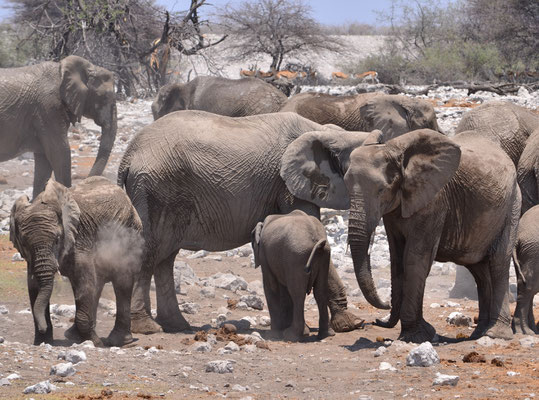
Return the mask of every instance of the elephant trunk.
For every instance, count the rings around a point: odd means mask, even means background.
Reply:
[[[110,119],[104,122],[102,126],[102,131],[99,149],[94,163],[89,174],[91,176],[101,175],[105,168],[115,141],[117,130],[117,111],[115,103],[112,107]]]
[[[369,247],[371,238],[377,225],[377,220],[373,219],[368,222],[364,205],[362,198],[355,198],[351,203],[349,222],[348,236],[356,277],[360,288],[367,301],[375,307],[382,309],[390,309],[389,303],[382,301],[378,294],[373,280],[370,262]]]
[[[47,331],[47,327],[46,314],[53,288],[54,282],[54,275],[56,270],[52,255],[46,255],[42,257],[39,257],[33,269],[33,273],[38,283],[39,289],[33,308],[33,314],[38,329],[41,334],[45,334]]]

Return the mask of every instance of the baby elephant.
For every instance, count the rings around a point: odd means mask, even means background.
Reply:
[[[124,191],[103,177],[91,177],[70,189],[50,179],[43,191],[30,203],[27,196],[21,196],[13,206],[10,221],[10,239],[28,263],[28,287],[35,328],[34,344],[52,342],[53,336],[49,305],[54,283],[54,275],[58,271],[70,280],[75,298],[76,309],[75,324],[66,333],[66,337],[92,341],[96,345],[103,345],[95,330],[98,302],[104,283],[112,281],[116,299],[116,319],[114,328],[106,340],[106,345],[121,346],[133,340],[130,328],[130,312],[131,296],[134,280],[140,269],[143,246],[141,220]]]
[[[263,223],[259,222],[251,235],[256,267],[261,264],[262,268],[264,289],[271,319],[271,331],[279,336],[284,333],[284,339],[296,341],[304,336],[306,328],[304,317],[304,304],[306,295],[314,288],[314,294],[319,310],[319,329],[318,338],[322,339],[335,333],[329,328],[328,313],[328,276],[330,257],[330,247],[327,241],[324,227],[319,220],[298,210],[285,215],[269,215]]]
[[[533,311],[533,299],[535,294],[539,292],[539,204],[528,210],[520,219],[518,230],[517,241],[513,253],[513,258],[517,275],[517,303],[513,318],[513,330],[517,333],[530,334],[539,333],[535,323]]]

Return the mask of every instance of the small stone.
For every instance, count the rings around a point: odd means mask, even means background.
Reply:
[[[68,377],[74,375],[76,372],[71,362],[66,362],[68,363],[60,363],[52,367],[51,366],[50,375],[56,375],[62,377]]]
[[[374,357],[379,357],[383,355],[383,354],[387,352],[387,348],[384,346],[379,346],[374,353]]]
[[[37,394],[46,394],[56,390],[57,388],[56,386],[52,384],[47,380],[48,381],[43,381],[31,386],[26,387],[23,392],[24,394],[28,394],[32,393]]]
[[[3,336],[2,338],[0,335],[0,344],[4,343],[5,340]]]
[[[200,294],[204,297],[207,298],[215,298],[215,289],[216,288],[208,286],[210,287],[204,287],[200,290]]]
[[[263,327],[266,327],[271,325],[271,321],[270,317],[266,316],[261,316],[259,317],[258,318],[258,324]]]
[[[293,388],[297,385],[293,382],[290,381],[286,383],[285,386],[286,387]]]
[[[24,259],[21,255],[20,253],[14,253],[12,257],[12,261],[24,261]]]
[[[451,325],[455,326],[459,326],[468,327],[472,325],[472,318],[463,314],[459,312],[453,312],[446,318],[446,322]]]
[[[202,258],[208,255],[208,251],[204,250],[202,250],[195,252],[195,253],[188,256],[187,255],[187,259],[195,259]]]
[[[387,370],[392,371],[396,371],[396,367],[395,369],[390,363],[386,362],[381,362],[378,369],[381,371]]]
[[[1,378],[0,381],[0,386],[7,386],[11,385],[10,379],[9,381],[7,378]]]
[[[231,389],[234,391],[242,392],[247,391],[250,389],[247,387],[242,386],[238,384],[234,384]]]
[[[520,375],[520,373],[519,372],[511,371],[507,371],[507,376],[513,377],[514,376]]]
[[[435,364],[441,363],[439,357],[437,353],[430,342],[424,342],[410,351],[407,357],[406,362],[407,366],[414,366],[429,367]]]
[[[438,303],[431,303],[430,306],[430,308],[439,308],[442,306]]]
[[[235,360],[214,360],[216,361],[211,361],[206,364],[205,372],[213,372],[221,374],[228,373],[232,373],[234,369]]]
[[[253,309],[262,310],[264,306],[264,304],[263,299],[258,296],[254,295],[250,294],[252,295],[244,295],[240,297],[240,302],[244,302],[247,306],[253,308]]]
[[[246,290],[248,286],[247,282],[241,277],[228,273],[218,273],[206,279],[205,286],[211,286],[228,290],[235,292],[239,290]]]
[[[58,359],[62,359],[72,363],[72,364],[76,364],[82,361],[86,361],[87,359],[86,355],[83,351],[79,351],[74,349],[70,349],[66,352],[61,351],[58,355]]]
[[[445,303],[445,307],[449,307],[449,308],[453,307],[453,308],[462,306],[458,303],[450,301],[446,301]]]
[[[211,344],[207,342],[196,342],[189,348],[194,352],[211,352],[212,348]]]
[[[459,380],[459,376],[455,376],[442,374],[438,372],[437,371],[435,380],[433,381],[433,385],[441,385],[456,386]]]
[[[252,344],[247,344],[249,345],[244,345],[240,348],[246,353],[253,353],[257,351],[257,349],[256,345]]]
[[[235,342],[231,341],[224,347],[224,348],[233,352],[236,352],[240,350],[240,348]]]
[[[9,309],[4,305],[0,305],[0,315],[5,315],[9,314]]]
[[[531,336],[527,336],[520,339],[519,338],[519,342],[522,347],[529,348],[534,347],[537,345],[539,345],[539,339],[535,337]]]
[[[245,316],[240,319],[240,323],[243,321],[247,322],[250,325],[244,329],[248,329],[257,325],[257,323],[256,318],[249,316]]]
[[[188,314],[197,314],[200,309],[200,305],[196,303],[184,303],[178,306],[181,312]]]
[[[6,379],[11,381],[12,380],[16,380],[21,379],[21,376],[19,374],[15,373],[11,374],[6,377]]]
[[[76,310],[76,306],[74,305],[61,305],[53,304],[51,305],[50,306],[50,310],[51,314],[68,318],[74,318],[75,316]]]

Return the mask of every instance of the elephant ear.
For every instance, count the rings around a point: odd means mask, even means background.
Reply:
[[[60,260],[61,260],[70,252],[74,245],[80,221],[80,210],[78,205],[69,191],[66,187],[50,178],[42,195],[42,201],[45,203],[57,203],[61,217],[64,235],[62,249],[61,247]]]
[[[28,197],[24,195],[18,198],[12,208],[10,218],[10,240],[14,246],[20,253],[24,258],[23,252],[24,252],[22,244],[20,240],[20,234],[17,220],[21,212],[23,212],[30,204]]]
[[[411,132],[388,142],[388,146],[396,147],[401,154],[402,181],[400,190],[401,196],[401,213],[404,218],[408,218],[431,202],[439,191],[451,180],[458,168],[460,162],[461,152],[460,147],[450,139],[434,130],[422,129]]]
[[[67,56],[60,64],[61,81],[60,88],[61,97],[69,112],[71,123],[80,122],[84,111],[86,100],[88,96],[88,82],[91,64],[82,58],[75,56]]]
[[[343,179],[349,165],[350,152],[357,147],[361,146],[368,134],[364,132],[352,132],[331,130],[307,132],[291,143],[287,148],[282,157],[280,174],[290,192],[296,197],[313,203],[321,207],[337,209],[348,209],[350,205],[349,195]]]
[[[263,228],[263,224],[262,222],[258,222],[256,226],[251,233],[251,241],[253,250],[255,265],[256,269],[259,265],[260,267],[259,256],[259,246],[260,242],[261,232]]]
[[[365,131],[371,131],[375,129],[381,130],[384,134],[385,140],[389,140],[399,136],[409,131],[408,124],[410,116],[408,111],[402,102],[396,101],[389,95],[380,95],[368,100],[365,104],[360,107],[361,123],[361,129]]]

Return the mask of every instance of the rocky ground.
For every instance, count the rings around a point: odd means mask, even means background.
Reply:
[[[532,398],[539,394],[539,337],[516,336],[510,341],[482,339],[475,341],[464,340],[474,328],[473,318],[477,315],[477,302],[466,299],[449,299],[448,292],[454,281],[456,265],[436,263],[427,282],[424,305],[425,318],[435,326],[440,337],[433,347],[419,348],[420,355],[409,354],[416,346],[396,341],[400,328],[386,329],[373,326],[371,322],[386,315],[383,311],[370,307],[362,297],[355,278],[351,259],[346,249],[347,215],[325,209],[323,218],[332,248],[332,258],[348,290],[350,308],[368,322],[363,330],[339,334],[320,342],[316,341],[317,309],[312,295],[306,301],[306,318],[313,331],[305,344],[275,341],[268,339],[269,319],[262,288],[260,269],[253,269],[250,245],[220,253],[181,251],[174,266],[180,307],[193,327],[193,332],[177,334],[136,335],[136,342],[125,348],[98,349],[88,344],[76,345],[64,338],[63,333],[72,323],[74,304],[70,284],[57,277],[51,308],[55,328],[53,345],[33,346],[33,325],[26,291],[25,262],[18,261],[7,235],[0,235],[0,343],[0,398],[201,398],[218,397],[263,399],[270,398],[325,398],[378,399],[399,397],[422,398]],[[0,164],[0,230],[7,234],[11,205],[22,192],[30,195],[33,176],[33,159],[28,155]],[[119,127],[115,149],[105,175],[114,181],[119,160],[129,141],[139,128],[151,122],[150,100],[134,100],[118,103]],[[451,136],[462,115],[469,107],[499,96],[484,92],[468,97],[461,91],[450,88],[440,88],[428,95],[435,106],[442,129]],[[97,150],[99,128],[86,120],[70,130],[74,184],[89,171]],[[390,296],[389,259],[386,235],[380,225],[371,251],[375,280],[382,296]],[[106,286],[98,313],[98,333],[105,338],[113,325],[115,310],[113,288]],[[539,92],[529,93],[523,87],[517,95],[504,98],[537,111]],[[355,91],[350,87],[328,87],[304,89],[341,93]],[[32,393],[28,387],[48,381],[32,390],[52,392],[47,395]],[[512,270],[512,292],[516,289]],[[430,366],[414,366],[418,361]]]

